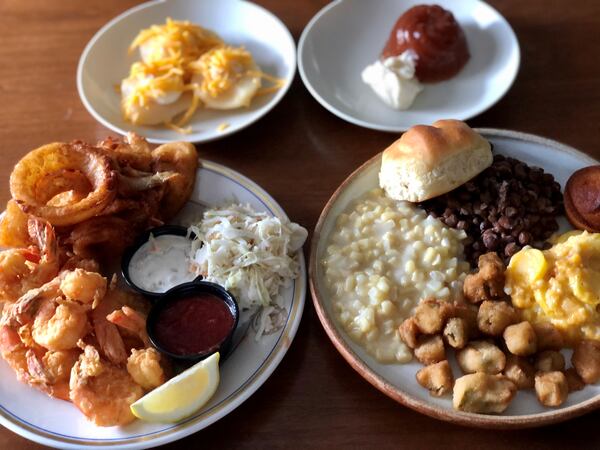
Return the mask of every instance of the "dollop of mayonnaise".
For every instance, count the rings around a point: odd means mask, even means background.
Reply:
[[[377,95],[380,98],[388,105],[394,109],[403,110],[410,108],[416,97],[423,89],[422,85],[415,76],[415,64],[414,55],[409,51],[405,51],[401,55],[387,58],[383,60],[378,60],[364,69],[361,74],[363,82],[369,85]]]
[[[136,251],[129,264],[129,276],[135,285],[149,292],[162,293],[177,285],[194,280],[197,276],[192,270],[192,263],[190,258],[192,250],[192,241],[184,236],[166,234],[152,237]]]

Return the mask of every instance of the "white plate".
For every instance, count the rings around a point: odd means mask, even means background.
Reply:
[[[303,252],[298,251],[301,273],[289,288],[281,291],[288,314],[285,326],[279,332],[264,337],[257,342],[252,331],[243,339],[235,350],[221,365],[221,380],[216,394],[203,409],[179,424],[152,424],[138,420],[127,426],[104,428],[93,425],[71,403],[51,398],[29,386],[16,380],[14,371],[0,357],[0,424],[28,439],[53,447],[68,448],[96,447],[111,448],[145,448],[160,445],[179,439],[204,428],[226,415],[242,403],[264,383],[278,365],[290,346],[299,325],[304,306],[306,286],[306,273]],[[200,206],[217,206],[234,200],[249,204],[257,210],[281,217],[287,217],[282,209],[271,196],[249,179],[230,169],[208,161],[202,161],[202,166],[198,171],[196,184],[190,201],[179,218],[187,217]]]
[[[158,0],[143,4],[128,10],[105,25],[89,42],[81,55],[77,71],[77,88],[82,102],[93,117],[111,130],[123,134],[130,130],[144,136],[152,143],[162,143],[185,139],[191,142],[203,142],[221,138],[236,132],[255,122],[271,110],[283,97],[291,85],[296,69],[296,49],[294,41],[286,26],[275,16],[260,6],[243,0]],[[128,56],[128,47],[139,31],[152,25],[164,23],[167,17],[179,20],[188,20],[218,33],[228,44],[245,46],[252,54],[256,62],[264,72],[285,80],[284,86],[275,93],[254,98],[250,107],[227,111],[200,109],[196,112],[189,124],[193,130],[192,134],[183,135],[163,126],[141,126],[130,124],[123,119],[120,109],[120,95],[115,88],[128,75],[131,64],[140,58],[137,53]],[[222,133],[216,129],[224,122],[230,125]]]
[[[309,23],[304,30],[298,45],[298,63],[302,80],[315,99],[331,112],[345,120],[364,127],[391,132],[400,132],[418,123],[430,123],[442,118],[468,119],[491,107],[508,91],[516,76],[520,61],[519,45],[514,32],[506,20],[492,7],[480,0],[441,0],[434,2],[451,11],[465,32],[471,57],[465,67],[451,80],[434,84],[427,84],[409,110],[397,111],[385,105],[361,79],[361,70],[378,58],[398,17],[414,5],[421,4],[423,0],[380,0],[373,2],[358,0],[337,0],[323,8]]]
[[[558,408],[544,408],[537,400],[533,391],[519,391],[516,397],[504,414],[496,416],[460,412],[453,409],[450,398],[434,398],[415,381],[415,374],[423,366],[416,362],[405,364],[380,364],[360,346],[354,342],[335,318],[322,264],[327,246],[328,238],[334,227],[336,218],[350,203],[378,185],[378,174],[380,167],[381,155],[377,155],[351,174],[337,190],[324,208],[313,235],[309,267],[310,285],[316,310],[325,329],[336,347],[354,369],[377,388],[400,403],[433,417],[466,425],[499,428],[514,428],[535,426],[562,421],[600,407],[600,384],[588,385],[581,391],[569,394],[567,401]],[[542,167],[547,172],[552,174],[563,187],[571,174],[577,169],[599,163],[590,157],[572,148],[550,140],[527,134],[509,131],[484,129],[478,131],[493,143],[495,153],[517,158],[531,165]],[[562,227],[564,232],[569,228],[565,220]]]

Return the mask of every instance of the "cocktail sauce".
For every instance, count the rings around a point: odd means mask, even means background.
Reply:
[[[457,74],[467,62],[470,56],[463,30],[456,21],[452,13],[436,5],[418,5],[406,11],[397,21],[381,54],[382,59],[400,55],[407,50],[411,50],[415,57],[415,65],[416,77],[422,82],[434,82],[446,80]]]
[[[174,354],[181,355],[189,355],[203,353],[216,349],[228,336],[234,325],[234,318],[231,311],[225,302],[216,296],[209,293],[200,293],[192,296],[175,299],[166,306],[158,315],[154,329],[155,337],[164,349]]]

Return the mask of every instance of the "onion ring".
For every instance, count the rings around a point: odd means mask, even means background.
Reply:
[[[93,218],[81,223],[74,227],[66,241],[71,244],[75,255],[81,258],[90,258],[103,260],[101,261],[114,259],[116,255],[121,255],[125,248],[133,243],[136,236],[136,232],[132,227],[130,222],[124,219],[114,216],[101,216]]]
[[[92,187],[86,175],[79,170],[65,169],[61,169],[57,171],[49,173],[39,178],[35,186],[35,195],[39,202],[47,203],[54,197],[64,192],[73,191],[80,195],[82,199],[91,191]]]
[[[34,215],[45,219],[53,225],[60,226],[66,226],[79,223],[94,216],[102,211],[115,197],[117,193],[117,173],[112,168],[111,159],[101,151],[87,144],[77,142],[73,143],[54,143],[42,146],[28,153],[17,163],[10,177],[10,188],[12,196],[25,213]],[[53,206],[38,198],[36,194],[36,186],[42,178],[57,172],[62,173],[65,169],[79,171],[85,175],[91,184],[92,191],[82,199],[65,205]]]

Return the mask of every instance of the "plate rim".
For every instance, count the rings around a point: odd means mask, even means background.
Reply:
[[[291,346],[300,324],[304,311],[307,289],[308,274],[303,252],[301,248],[297,253],[300,267],[300,275],[294,282],[293,310],[290,310],[288,319],[281,335],[269,352],[262,365],[235,390],[216,410],[206,417],[199,415],[172,427],[146,436],[87,440],[83,438],[64,437],[58,433],[49,432],[34,425],[29,425],[0,405],[0,425],[29,440],[48,446],[60,446],[60,448],[113,448],[126,449],[148,448],[176,441],[204,429],[235,410],[259,389],[270,377],[281,362]],[[239,184],[258,198],[276,217],[289,218],[279,203],[264,189],[254,181],[233,169],[221,164],[199,158],[199,171],[203,168],[216,172]]]
[[[230,127],[215,135],[205,138],[198,136],[203,133],[182,134],[180,140],[196,143],[204,143],[218,140],[239,132],[260,120],[272,110],[285,96],[291,87],[295,78],[297,70],[297,46],[289,29],[281,19],[263,6],[248,0],[233,0],[238,3],[245,3],[260,10],[274,19],[282,28],[286,34],[287,41],[291,44],[292,50],[291,55],[292,63],[289,77],[285,79],[285,84],[278,90],[269,102],[259,109],[260,113],[257,117],[237,127]],[[78,95],[88,113],[96,120],[108,129],[121,135],[125,135],[128,131],[114,124],[99,113],[94,107],[86,95],[83,83],[83,73],[89,54],[98,41],[117,23],[136,13],[145,9],[154,7],[160,4],[167,3],[171,0],[151,0],[130,8],[117,15],[106,23],[89,39],[79,58],[76,73],[76,84]],[[172,141],[174,139],[146,137],[147,141],[154,144],[164,144]],[[147,126],[148,130],[152,130],[154,126]],[[195,0],[186,0],[191,2]]]
[[[384,394],[401,404],[430,417],[465,426],[490,429],[523,429],[561,422],[600,408],[600,394],[577,404],[558,410],[551,410],[541,413],[510,416],[477,414],[445,409],[418,399],[405,392],[400,388],[393,385],[375,371],[351,349],[346,340],[337,330],[333,318],[327,313],[323,300],[325,296],[318,287],[316,281],[318,268],[317,249],[321,236],[323,224],[333,205],[351,182],[372,165],[378,162],[382,153],[377,153],[352,172],[336,189],[322,210],[312,235],[308,268],[310,292],[317,315],[327,335],[341,355],[359,375]],[[504,129],[488,128],[475,128],[474,130],[486,137],[510,138],[522,141],[548,146],[557,151],[570,154],[586,160],[591,164],[600,164],[597,160],[575,148],[552,139],[528,133]]]
[[[370,129],[392,133],[403,132],[410,128],[406,126],[392,126],[382,125],[375,122],[359,119],[338,109],[326,100],[317,90],[313,85],[305,70],[303,54],[307,38],[312,29],[323,16],[342,3],[354,0],[334,0],[318,11],[311,19],[303,30],[298,43],[297,52],[297,61],[298,71],[305,86],[315,100],[330,112],[341,119],[358,126]],[[470,114],[455,114],[455,119],[460,120],[467,120],[483,113],[492,107],[502,99],[513,86],[520,70],[522,55],[518,38],[514,30],[508,21],[498,10],[488,3],[482,0],[473,0],[478,3],[482,4],[494,11],[501,20],[505,23],[508,28],[510,38],[514,43],[517,54],[517,59],[515,69],[511,76],[510,80],[494,99],[486,105],[479,108]]]

